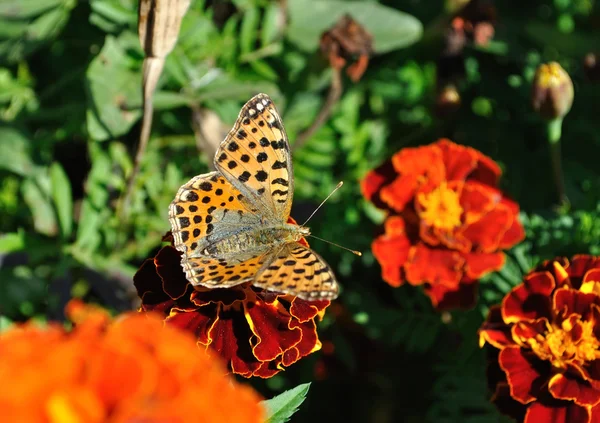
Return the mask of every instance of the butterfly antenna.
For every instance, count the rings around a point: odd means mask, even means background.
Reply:
[[[311,234],[312,235],[308,235],[308,236],[319,240],[335,246],[341,248],[354,254],[358,256],[362,256],[362,253],[359,251],[353,250],[332,242],[315,236]]]
[[[343,186],[343,181],[340,181],[337,185],[332,191],[311,214],[302,225],[303,226],[307,225],[306,224],[316,213],[323,205],[337,190]]]

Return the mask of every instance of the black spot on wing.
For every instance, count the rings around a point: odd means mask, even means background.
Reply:
[[[264,152],[260,152],[256,157],[257,161],[260,163],[261,163],[267,160],[268,158],[267,154]]]
[[[286,179],[282,178],[277,178],[270,182],[274,185],[276,184],[281,185],[285,187],[288,187],[289,183]]]
[[[248,171],[244,171],[238,178],[241,182],[246,183],[249,179],[251,175]]]

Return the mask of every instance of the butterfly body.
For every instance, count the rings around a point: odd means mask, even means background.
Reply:
[[[300,241],[303,237],[308,236],[310,232],[309,228],[288,224],[268,224],[242,227],[237,231],[233,233],[225,233],[222,238],[211,243],[201,251],[197,250],[191,253],[191,257],[211,256],[218,257],[229,254],[237,254],[241,253],[265,251],[284,244]]]
[[[294,295],[307,300],[335,299],[338,292],[338,286],[333,273],[323,259],[300,241],[311,233],[309,228],[288,223],[292,202],[294,186],[291,155],[288,140],[279,115],[270,98],[264,94],[258,94],[244,105],[234,126],[217,151],[214,160],[216,171],[194,177],[180,188],[169,208],[169,215],[175,247],[182,253],[181,263],[187,278],[193,285],[211,288],[225,288],[246,282],[267,290]]]

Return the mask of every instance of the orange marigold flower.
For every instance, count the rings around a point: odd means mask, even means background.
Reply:
[[[264,415],[257,393],[227,376],[225,366],[198,350],[192,337],[185,332],[164,326],[161,318],[153,314],[127,313],[112,322],[106,313],[75,301],[68,305],[67,312],[76,325],[70,333],[56,323],[43,328],[33,323],[27,323],[0,334],[0,407],[4,421],[40,423],[124,423],[128,422],[165,423],[206,422],[262,422]]]
[[[491,344],[493,358],[488,376],[491,387],[495,390],[493,399],[501,411],[527,423],[547,422],[562,423],[590,423],[600,421],[600,298],[600,257],[580,255],[570,259],[558,258],[545,262],[524,277],[524,281],[505,296],[500,306],[493,307],[480,331],[480,345]]]
[[[487,273],[501,268],[505,262],[503,250],[513,246],[524,238],[524,230],[518,219],[519,206],[504,196],[497,186],[501,171],[495,162],[475,149],[458,145],[445,138],[428,146],[404,149],[395,154],[392,159],[367,174],[361,185],[363,195],[377,206],[388,211],[384,234],[377,238],[372,245],[373,252],[382,267],[383,279],[392,286],[397,287],[407,282],[413,285],[423,285],[433,304],[439,309],[472,306],[475,300],[477,280]]]
[[[269,378],[311,353],[319,350],[321,346],[316,329],[316,318],[321,319],[330,301],[306,301],[290,295],[283,295],[263,290],[246,283],[224,289],[211,289],[193,286],[188,282],[180,265],[180,253],[173,246],[164,246],[153,259],[148,259],[134,276],[134,283],[142,300],[142,311],[159,311],[167,324],[186,329],[194,334],[198,344],[207,347],[225,359],[232,372],[247,377],[255,376]],[[308,245],[303,238],[302,243]],[[292,218],[289,223],[295,223]]]

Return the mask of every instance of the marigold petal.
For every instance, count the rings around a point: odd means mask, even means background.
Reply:
[[[457,287],[450,287],[440,284],[430,285],[426,285],[425,291],[431,300],[435,308],[439,311],[445,310],[460,309],[466,310],[472,308],[476,303],[478,291],[478,284],[473,281],[468,281],[463,280]]]
[[[538,335],[543,334],[547,330],[549,322],[546,318],[541,318],[534,321],[524,321],[518,322],[511,326],[511,332],[513,341],[517,343],[522,346],[527,344],[527,341],[532,338],[534,338]]]
[[[527,410],[524,423],[580,423],[590,423],[590,418],[589,411],[585,408],[566,401],[556,404],[548,405],[537,402],[533,403]]]
[[[189,283],[185,276],[185,274],[180,267],[181,257],[181,252],[177,251],[174,247],[168,246],[164,246],[155,257],[154,261],[156,268],[156,273],[161,277],[164,292],[173,299],[177,299],[185,295]]]
[[[292,326],[300,329],[302,336],[301,341],[293,347],[298,350],[300,357],[306,356],[321,349],[322,345],[319,339],[318,339],[316,323],[313,320],[302,323],[300,323],[293,321]]]
[[[523,421],[527,407],[522,404],[511,397],[510,392],[510,386],[505,382],[501,382],[497,384],[491,400],[501,413],[508,415],[517,421]]]
[[[517,214],[514,214],[512,224],[509,229],[505,232],[498,245],[498,249],[506,249],[511,248],[525,239],[525,231],[523,226],[519,219]]]
[[[50,395],[45,405],[49,423],[78,423],[82,422],[89,423],[100,423],[106,421],[106,411],[104,406],[91,389],[83,388],[71,388],[66,391],[56,392]],[[28,421],[41,421],[36,419]]]
[[[589,270],[588,270],[585,274],[583,278],[583,282],[600,282],[600,268],[594,268]]]
[[[596,405],[590,409],[590,414],[591,414],[590,418],[589,423],[600,423],[600,405]]]
[[[133,278],[134,284],[138,295],[142,301],[141,308],[145,311],[155,311],[167,315],[169,310],[174,305],[174,300],[164,292],[161,279],[156,272],[156,268],[153,259],[146,259]]]
[[[390,160],[389,160],[384,163],[375,169],[370,171],[361,182],[361,191],[363,196],[369,201],[370,201],[380,208],[386,208],[385,204],[380,197],[380,192],[383,187],[393,181],[398,176]]]
[[[278,303],[271,305],[256,302],[258,303],[245,303],[244,307],[246,319],[251,329],[257,340],[252,349],[255,357],[260,361],[270,361],[283,354],[283,352],[300,342],[302,336],[301,331],[290,326],[291,317],[282,313],[278,310]]]
[[[507,346],[499,352],[499,364],[506,374],[512,397],[521,403],[525,404],[535,401],[539,388],[542,384],[543,377],[537,369],[532,364],[529,359],[524,356],[520,347]]]
[[[447,139],[441,139],[432,145],[436,146],[442,151],[443,157],[443,161],[445,166],[446,172],[445,178],[448,180],[465,180],[470,173],[476,168],[479,157],[476,150],[459,145]]]
[[[306,301],[296,297],[292,300],[290,308],[290,314],[300,322],[305,322],[314,319],[318,315],[330,305],[330,301],[326,300],[314,301]]]
[[[387,205],[392,210],[399,213],[403,211],[407,205],[414,200],[415,193],[419,186],[419,179],[418,175],[408,174],[406,175],[398,176],[395,180],[381,189],[380,194],[381,201]]]
[[[500,270],[504,266],[505,260],[505,254],[500,252],[496,253],[467,253],[462,255],[465,259],[465,274],[470,278],[475,279],[479,279],[487,273]]]
[[[202,306],[213,303],[229,306],[236,302],[246,300],[247,298],[247,291],[242,288],[250,286],[249,284],[245,284],[237,287],[241,289],[213,289],[201,287],[195,287],[193,292],[190,294],[190,302],[197,306]]]
[[[211,328],[209,332],[209,337],[212,341],[210,347],[215,351],[228,362],[229,362],[233,372],[245,377],[250,377],[254,371],[258,369],[261,363],[253,354],[250,341],[253,334],[248,326],[242,313],[231,310],[221,311],[218,321]]]
[[[473,248],[485,252],[493,252],[497,251],[501,240],[506,232],[513,226],[514,216],[506,206],[498,204],[495,208],[484,215],[478,220],[466,226],[460,233],[469,240],[473,244]]]
[[[188,331],[196,337],[199,343],[205,346],[209,345],[213,340],[209,335],[218,320],[220,306],[217,304],[208,304],[191,312],[188,310],[181,310],[177,308],[172,309],[171,314],[164,320],[168,324]]]
[[[502,172],[497,163],[489,157],[474,149],[472,149],[478,157],[477,165],[473,172],[472,171],[468,178],[470,180],[475,180],[490,186],[497,186]]]
[[[557,399],[574,401],[577,404],[583,406],[592,406],[597,405],[600,401],[600,392],[589,385],[589,383],[572,379],[562,374],[555,374],[550,380],[548,384],[549,392]]]
[[[392,286],[397,287],[404,283],[403,267],[409,255],[411,244],[404,231],[405,226],[404,221],[401,217],[393,216],[387,219],[385,223],[385,234],[377,238],[372,245],[372,250],[375,257],[382,267],[382,276],[385,281]]]
[[[554,280],[549,272],[535,272],[526,276],[523,284],[519,285],[511,290],[509,294],[505,296],[502,302],[502,310],[503,318],[506,323],[513,323],[522,320],[534,320],[541,317],[549,317],[551,304],[550,296],[555,287]]]
[[[599,305],[600,303],[600,297],[594,294],[588,294],[578,291],[570,289],[565,289],[561,288],[556,290],[554,296],[554,310],[559,313],[562,313],[565,318],[575,313],[585,317],[589,316],[591,312],[591,308],[592,304]]]
[[[396,172],[401,175],[409,175],[422,181],[421,183],[430,187],[439,185],[442,181],[446,180],[445,166],[443,160],[442,150],[435,144],[413,148],[404,148],[394,155],[391,160]]]
[[[490,308],[487,317],[479,332],[479,341],[480,347],[483,347],[486,342],[499,349],[501,349],[509,345],[514,345],[514,341],[512,340],[510,327],[503,322],[502,315],[500,306],[494,306]]]
[[[581,254],[583,255],[576,255],[569,261],[567,261],[567,265],[564,266],[567,270],[569,277],[582,278],[589,269],[596,268],[600,268],[600,258],[594,256]]]
[[[456,289],[463,275],[465,259],[457,252],[449,250],[437,249],[431,249],[421,243],[410,250],[410,254],[408,260],[404,266],[407,281],[414,285],[420,285],[424,283],[428,283],[432,285],[442,284],[448,287]]]

